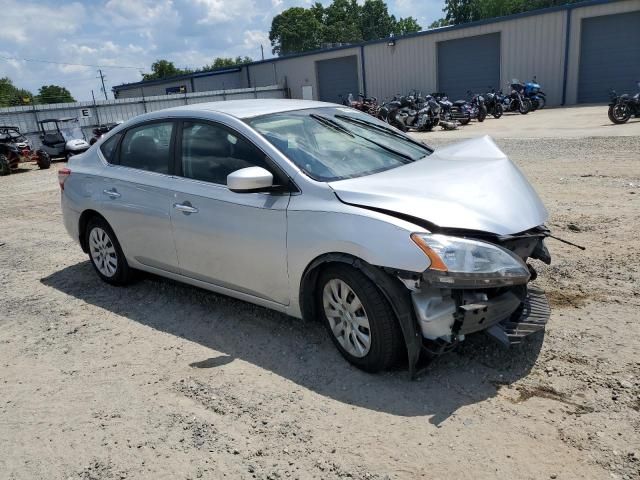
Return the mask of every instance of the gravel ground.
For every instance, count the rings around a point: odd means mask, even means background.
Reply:
[[[554,308],[547,332],[508,352],[481,335],[471,336],[458,350],[433,362],[420,380],[409,382],[403,370],[377,375],[363,374],[343,361],[318,323],[306,323],[222,296],[147,275],[129,288],[115,288],[101,283],[77,245],[69,239],[62,225],[55,171],[28,170],[0,180],[0,479],[314,478],[397,479],[432,478],[481,479],[579,479],[640,478],[640,266],[638,230],[640,218],[640,130],[634,136],[555,139],[500,139],[497,143],[519,164],[538,190],[551,212],[549,225],[556,235],[588,247],[584,252],[549,239],[553,266],[540,268],[539,284],[548,290]],[[452,137],[436,137],[436,146],[451,141]]]

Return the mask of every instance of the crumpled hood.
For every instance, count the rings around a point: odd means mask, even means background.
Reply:
[[[417,162],[376,174],[328,183],[344,203],[400,213],[425,220],[440,227],[483,231],[501,235],[519,233],[544,223],[548,217],[548,213],[536,192],[521,172],[487,135],[438,149],[431,155]]]

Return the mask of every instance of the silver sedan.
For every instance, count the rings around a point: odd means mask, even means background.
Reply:
[[[368,372],[389,368],[407,355],[411,373],[421,355],[438,355],[451,349],[467,335],[484,330],[507,345],[521,341],[524,336],[544,328],[549,314],[545,294],[530,284],[536,275],[528,260],[551,261],[545,245],[547,213],[535,191],[519,170],[487,136],[436,150],[357,110],[327,103],[290,100],[243,100],[192,105],[138,116],[108,133],[85,153],[75,157],[59,172],[64,222],[69,233],[87,253],[100,279],[119,286],[130,281],[134,270],[142,270],[261,305],[299,318],[316,318],[325,324],[336,347],[347,360]]]

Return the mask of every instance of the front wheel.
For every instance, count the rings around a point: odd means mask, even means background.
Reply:
[[[345,265],[333,265],[323,270],[318,280],[318,310],[333,342],[346,360],[365,371],[374,372],[390,368],[397,362],[403,349],[402,336],[398,322],[389,304],[375,284],[360,271]]]
[[[12,174],[11,173],[11,166],[9,160],[6,155],[0,155],[0,176],[4,176]]]
[[[88,222],[85,241],[88,247],[90,260],[96,272],[102,280],[113,285],[124,285],[130,282],[131,276],[131,270],[129,266],[114,232],[106,221],[100,217],[94,217]]]
[[[504,110],[502,105],[498,103],[495,106],[493,114],[493,117],[497,119],[501,117],[503,114]]]
[[[611,121],[615,124],[621,124],[626,123],[630,119],[631,115],[631,111],[626,105],[622,104],[616,104],[610,106],[608,112],[608,116]]]
[[[531,101],[528,99],[523,99],[520,103],[519,110],[520,114],[524,115],[530,112],[532,107]]]
[[[483,106],[480,106],[477,117],[478,122],[483,122],[487,116],[487,109],[485,105],[481,105]]]

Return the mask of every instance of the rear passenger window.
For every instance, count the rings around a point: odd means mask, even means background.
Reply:
[[[165,174],[169,174],[169,165],[171,158],[171,152],[170,148],[173,126],[173,122],[160,122],[140,126],[127,131],[122,142],[120,152],[120,165],[143,170]]]
[[[237,170],[248,167],[259,166],[269,170],[265,154],[252,144],[235,132],[222,126],[207,123],[185,122],[183,126],[181,160],[182,158],[182,175],[188,178],[223,185],[227,185],[227,175]]]
[[[112,163],[114,152],[120,138],[123,134],[119,133],[114,135],[103,143],[100,147],[100,149],[107,162]]]

